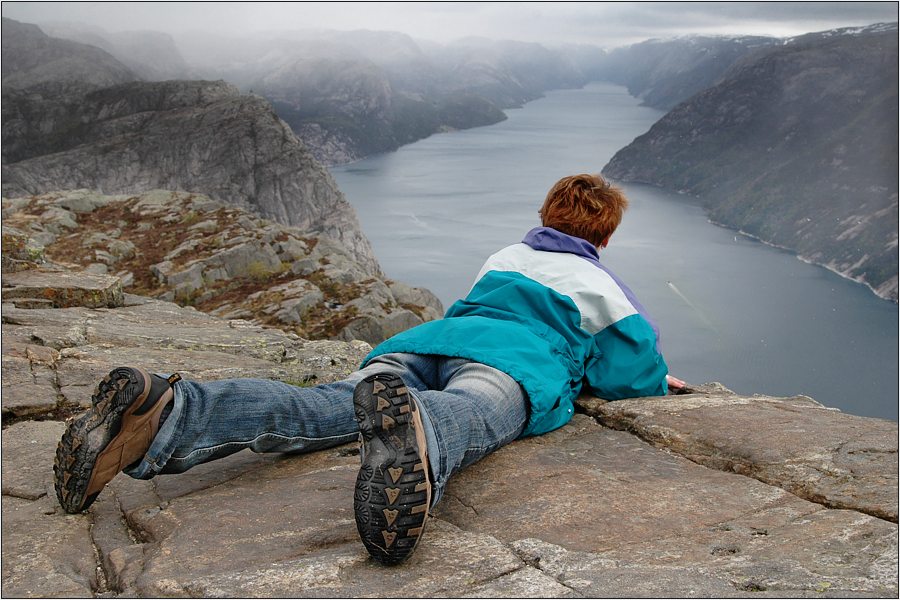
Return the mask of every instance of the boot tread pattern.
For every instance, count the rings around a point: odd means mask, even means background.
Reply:
[[[427,517],[430,487],[424,463],[427,450],[418,446],[411,407],[412,399],[402,379],[394,375],[378,374],[365,378],[357,387],[354,395],[355,413],[360,429],[365,460],[359,471],[354,498],[354,509],[359,534],[369,553],[377,560],[385,564],[397,564],[410,556],[421,536]]]
[[[76,513],[87,509],[97,496],[84,497],[93,473],[97,457],[120,431],[122,414],[144,390],[144,381],[134,369],[120,368],[114,370],[101,380],[92,397],[92,408],[69,423],[58,445],[54,463],[55,487],[59,502],[68,513]],[[102,436],[90,436],[96,429],[104,429]]]

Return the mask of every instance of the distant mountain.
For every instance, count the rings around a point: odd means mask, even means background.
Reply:
[[[3,19],[3,154],[2,187],[4,196],[24,196],[62,189],[87,188],[113,194],[137,193],[156,188],[204,193],[215,199],[253,211],[265,217],[339,240],[354,254],[364,270],[374,274],[381,273],[369,243],[361,231],[356,215],[328,173],[261,96],[243,94],[235,87],[220,81],[119,82],[137,77],[103,50],[87,45],[46,36],[39,28]]]
[[[694,35],[662,40],[654,39],[610,51],[605,57],[592,60],[594,67],[591,73],[594,77],[626,86],[630,94],[642,100],[644,104],[662,110],[669,110],[681,102],[715,84],[737,60],[761,48],[780,43],[777,38],[753,36],[699,36]]]
[[[2,17],[2,85],[4,93],[11,90],[25,90],[33,94],[77,93],[135,80],[139,77],[130,69],[107,52],[99,48],[74,42],[56,39],[46,35],[39,27]]]
[[[273,103],[279,115],[306,141],[320,160],[329,163],[343,163],[375,153],[388,151],[440,131],[487,125],[506,119],[501,109],[522,105],[550,89],[581,86],[588,81],[581,69],[563,53],[532,44],[470,38],[447,46],[416,41],[402,33],[369,31],[302,31],[274,33],[238,39],[207,35],[182,36],[176,39],[187,61],[207,78],[221,78],[263,95]]]
[[[716,85],[695,95],[669,112],[646,133],[617,153],[602,171],[614,179],[652,184],[703,198],[712,220],[797,252],[802,257],[869,285],[881,296],[897,300],[898,198],[898,33],[896,23],[809,34],[764,47],[737,60]]]
[[[579,87],[588,81],[584,73],[578,69],[572,60],[562,52],[549,49],[539,44],[480,38],[465,38],[429,52],[432,62],[440,70],[442,85],[451,90],[477,94],[493,102],[502,108],[516,107],[542,96],[544,92],[553,89]]]
[[[182,57],[171,35],[162,32],[141,30],[133,31],[110,32],[97,27],[74,23],[51,23],[40,26],[44,32],[53,37],[70,40],[94,46],[105,50],[143,79],[150,81],[159,81],[173,79],[192,79],[196,78]]]

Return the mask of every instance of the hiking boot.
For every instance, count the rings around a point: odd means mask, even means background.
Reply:
[[[370,555],[380,562],[387,565],[400,563],[411,555],[422,536],[430,505],[432,492],[428,474],[428,462],[424,428],[418,406],[400,377],[385,373],[366,377],[357,385],[354,395],[355,415],[359,425],[361,438],[361,467],[358,474],[354,498],[354,511],[359,534]]]
[[[176,374],[166,379],[135,368],[120,367],[113,370],[99,383],[93,396],[91,408],[76,419],[70,420],[58,446],[54,465],[55,487],[60,504],[69,513],[78,513],[88,508],[106,485],[120,471],[139,460],[145,455],[158,431],[162,411],[174,398],[173,384],[181,378]]]

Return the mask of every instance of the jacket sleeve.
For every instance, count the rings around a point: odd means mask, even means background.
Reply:
[[[668,368],[658,349],[656,332],[641,314],[634,314],[608,326],[594,336],[592,352],[586,364],[585,373],[586,383],[593,394],[603,399],[612,400],[637,397],[665,395],[667,390],[666,379]]]

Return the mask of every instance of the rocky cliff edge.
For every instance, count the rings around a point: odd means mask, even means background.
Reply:
[[[76,190],[3,200],[5,285],[16,285],[16,290],[4,288],[5,301],[21,306],[60,306],[53,299],[35,297],[34,286],[57,276],[29,269],[13,274],[29,264],[29,256],[48,262],[42,270],[65,268],[67,264],[120,283],[124,292],[174,301],[226,318],[238,318],[283,329],[309,339],[365,340],[373,345],[401,331],[443,315],[441,303],[431,292],[374,275],[358,261],[357,255],[328,236],[263,219],[252,213],[198,194],[157,190],[134,195],[106,196],[86,190]]]
[[[203,380],[237,377],[273,378],[304,385],[336,379],[353,370],[369,346],[363,342],[314,341],[238,319],[223,319],[163,301],[122,293],[108,275],[60,269],[23,291],[15,280],[3,285],[2,594],[7,597],[309,596],[612,597],[897,597],[897,423],[843,414],[805,398],[740,397],[713,383],[687,395],[606,402],[583,397],[573,422],[545,436],[518,440],[464,471],[452,481],[414,557],[399,568],[383,568],[369,559],[357,536],[352,510],[352,492],[358,466],[357,449],[350,445],[301,456],[238,454],[181,474],[140,481],[119,475],[86,514],[66,515],[57,504],[52,481],[53,456],[67,416],[87,405],[94,383],[116,364],[133,364]],[[21,269],[41,261],[40,249],[6,238],[3,255]]]

